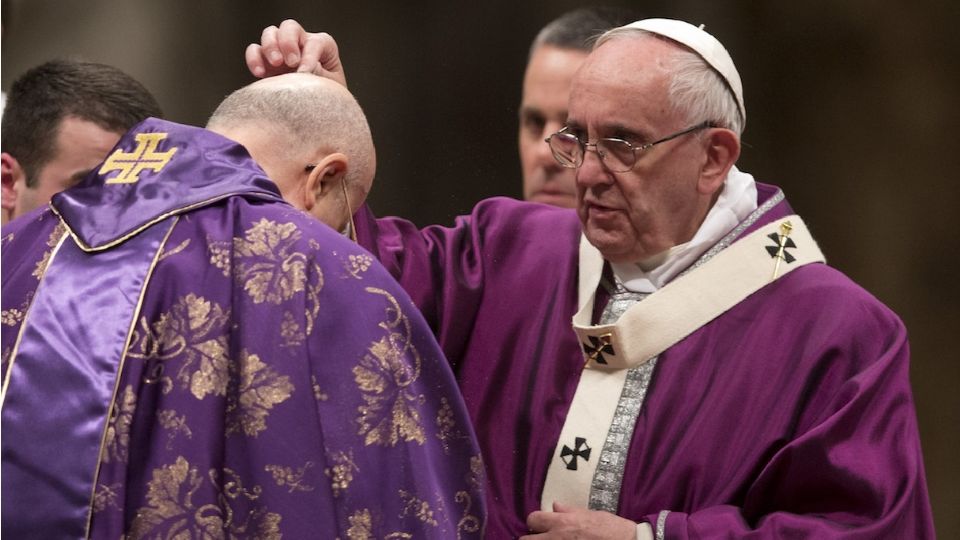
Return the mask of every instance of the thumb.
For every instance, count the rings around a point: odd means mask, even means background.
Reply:
[[[554,501],[553,504],[553,511],[559,513],[568,513],[576,511],[577,507],[563,503],[558,502]]]

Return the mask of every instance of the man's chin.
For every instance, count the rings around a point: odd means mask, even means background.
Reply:
[[[600,251],[604,259],[613,262],[624,262],[629,260],[630,247],[622,235],[617,232],[593,226],[588,222],[585,226],[584,233],[588,241],[596,248]]]

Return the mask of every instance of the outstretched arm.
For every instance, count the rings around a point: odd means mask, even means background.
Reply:
[[[255,77],[262,78],[293,72],[305,72],[331,79],[347,87],[346,80],[337,45],[333,37],[324,32],[309,33],[294,19],[286,19],[278,26],[271,25],[263,30],[259,44],[253,43],[248,46],[245,53],[245,59],[249,70]]]

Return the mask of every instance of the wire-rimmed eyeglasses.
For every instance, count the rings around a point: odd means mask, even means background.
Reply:
[[[631,170],[636,163],[637,153],[651,148],[656,145],[705,128],[713,127],[713,122],[705,121],[698,124],[649,143],[635,145],[625,140],[616,138],[601,138],[592,143],[580,140],[576,135],[567,132],[567,126],[545,139],[549,146],[556,161],[562,166],[568,168],[579,168],[583,163],[585,152],[592,147],[607,169],[613,172],[625,172]]]

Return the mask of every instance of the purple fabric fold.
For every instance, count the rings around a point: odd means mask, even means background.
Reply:
[[[15,380],[4,396],[2,416],[2,468],[3,496],[4,535],[25,539],[80,538],[85,536],[102,442],[129,333],[154,261],[171,225],[168,220],[155,225],[117,249],[92,256],[80,250],[68,237],[55,255],[34,298],[11,371],[11,380]]]

